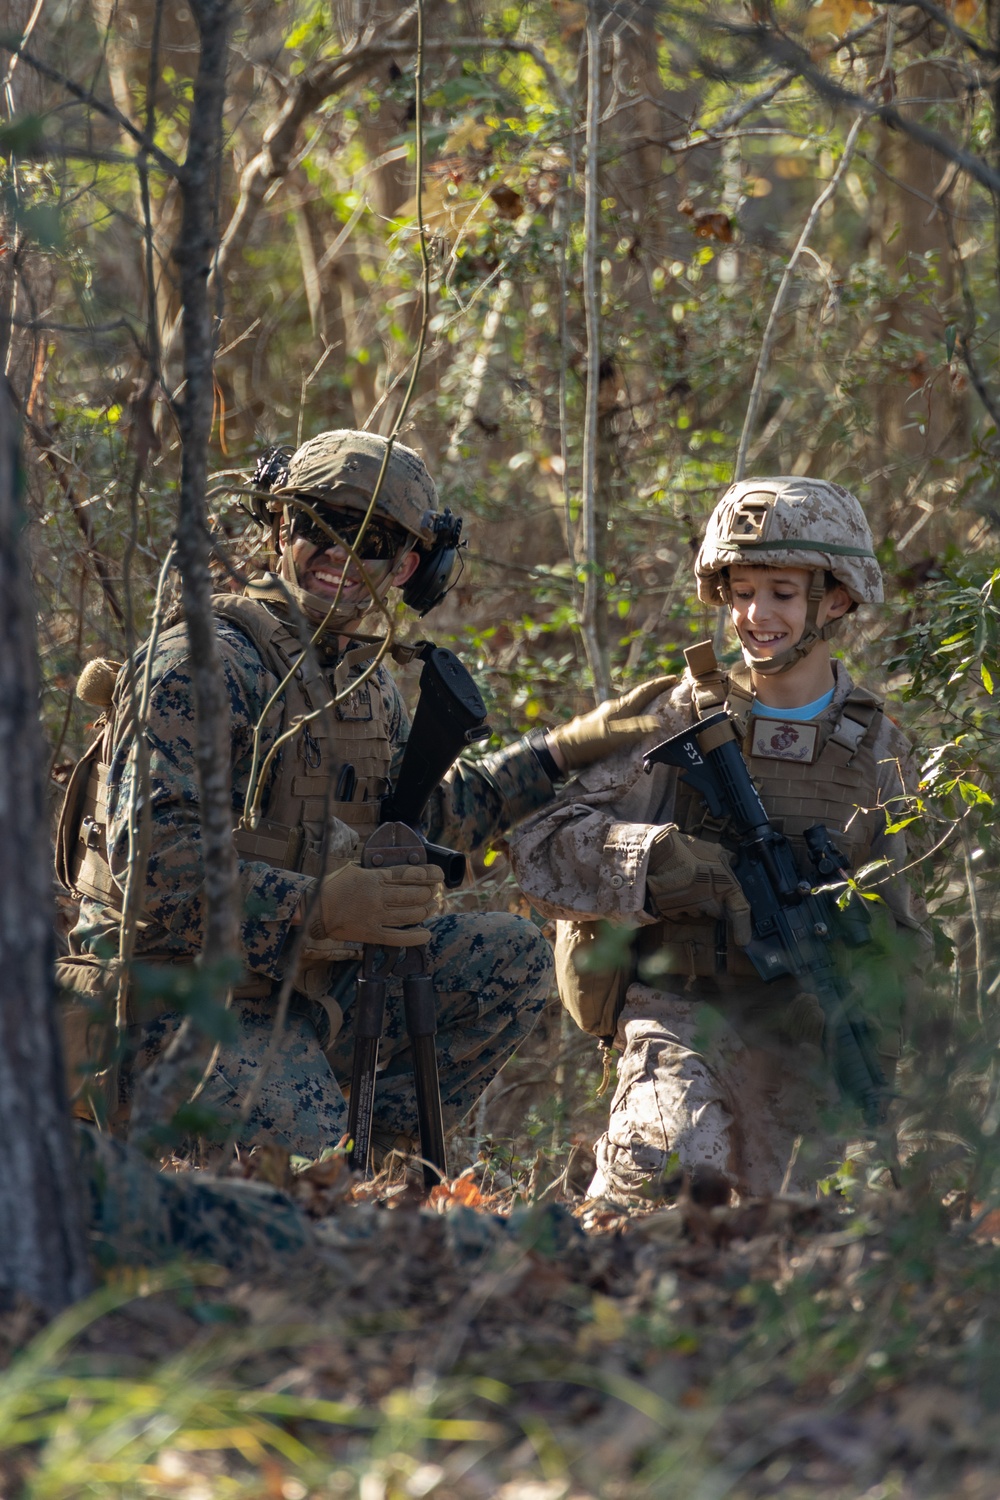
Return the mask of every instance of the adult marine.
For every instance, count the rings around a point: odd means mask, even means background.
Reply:
[[[643,742],[583,772],[514,835],[511,854],[518,880],[539,911],[559,919],[556,953],[563,996],[585,1027],[614,1040],[622,1052],[608,1127],[596,1145],[597,1169],[591,1191],[625,1204],[647,1201],[676,1168],[711,1177],[743,1195],[776,1193],[783,1184],[806,1186],[830,1165],[837,1139],[826,1133],[838,1101],[822,1051],[824,1016],[817,1000],[790,978],[763,983],[742,948],[751,938],[748,904],[732,872],[727,830],[667,765],[644,774],[641,756],[656,743],[723,707],[730,714],[771,823],[791,841],[801,877],[816,884],[802,834],[822,822],[854,871],[879,860],[874,942],[858,951],[865,1005],[884,1073],[891,1079],[900,1050],[908,984],[901,952],[920,925],[905,878],[906,848],[903,833],[889,831],[905,804],[910,747],[876,694],[854,681],[827,643],[860,604],[882,601],[882,580],[866,518],[856,497],[838,485],[811,478],[780,477],[735,483],[712,512],[695,565],[700,600],[728,608],[744,664],[723,671],[708,642],[689,651],[684,678],[649,707],[660,727]],[[601,938],[600,918],[629,930],[628,957],[605,974],[593,972],[613,945]],[[580,955],[590,949],[591,971],[578,972]]]
[[[313,1158],[344,1135],[347,1111],[340,1082],[350,1075],[354,987],[362,943],[424,944],[438,999],[438,1058],[445,1127],[460,1119],[533,1026],[551,985],[551,953],[536,926],[507,912],[439,912],[441,876],[436,866],[364,869],[359,858],[403,757],[410,721],[386,659],[374,666],[386,600],[394,591],[422,614],[444,595],[453,566],[461,522],[440,508],[436,488],[420,456],[406,447],[371,434],[338,429],[317,435],[293,453],[256,505],[270,538],[272,570],[240,594],[213,600],[230,710],[234,834],[239,860],[241,978],[234,996],[237,1038],[223,1044],[200,1100],[224,1128],[236,1118],[253,1084],[257,1100],[239,1136],[243,1144],[268,1141]],[[181,623],[162,633],[153,656],[149,723],[151,841],[135,955],[147,964],[188,966],[201,950],[203,906],[198,788],[193,747],[194,705],[186,629]],[[559,775],[637,737],[636,719],[656,686],[609,704],[548,734],[534,733],[479,760],[461,758],[430,799],[423,830],[430,840],[470,853],[552,799]],[[135,772],[129,684],[122,673],[93,762],[88,800],[63,831],[65,877],[82,899],[70,949],[80,974],[117,951],[128,860],[128,814]],[[406,1149],[418,1134],[413,1078],[398,981],[390,982],[373,1139],[377,1150]],[[131,1078],[154,1061],[181,1022],[161,980],[161,998],[144,1012],[132,988],[129,1053],[108,1112],[126,1128]],[[308,909],[309,926],[279,1055],[259,1084],[292,937]],[[258,822],[241,819],[252,782],[266,764]],[[279,736],[295,725],[298,731],[267,761]],[[303,651],[303,635],[319,630],[314,649]]]

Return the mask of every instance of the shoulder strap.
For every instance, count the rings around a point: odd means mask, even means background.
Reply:
[[[287,620],[267,607],[268,599],[250,594],[238,595],[225,594],[212,596],[212,609],[216,617],[236,626],[254,645],[266,668],[281,681],[293,667],[307,699],[316,704],[325,699],[329,691],[313,653],[305,651],[296,632]]]
[[[692,699],[699,717],[703,718],[723,708],[731,712],[743,735],[753,700],[749,671],[739,666],[727,672],[718,664],[712,641],[704,641],[685,649],[684,654],[693,683]]]
[[[712,641],[706,640],[684,649],[684,653],[689,672],[693,680],[693,701],[700,717],[705,717],[712,712],[724,706],[727,696],[727,678],[718,663]]]
[[[727,696],[726,705],[737,724],[741,735],[745,738],[747,733],[755,696],[752,685],[750,670],[744,666],[738,666],[731,670],[727,679]]]
[[[258,649],[263,657],[270,662],[278,652],[286,661],[290,659],[284,638],[294,637],[287,624],[267,609],[258,601],[245,595],[223,594],[212,596],[211,603],[213,613],[219,618],[226,620],[244,633]]]
[[[883,700],[866,689],[854,685],[844,702],[838,722],[827,741],[848,751],[848,765],[863,745],[870,745],[876,737],[884,712]]]

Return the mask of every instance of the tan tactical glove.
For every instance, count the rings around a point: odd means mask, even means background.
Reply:
[[[726,914],[732,926],[733,938],[737,945],[744,946],[752,939],[752,929],[749,905],[732,871],[729,854],[719,845],[683,834],[675,826],[663,830],[651,847],[647,878],[647,888],[655,910],[662,916],[676,919],[701,914],[717,918]]]
[[[822,1046],[825,1029],[825,1016],[820,1002],[817,996],[810,992],[800,992],[790,1003],[786,1012],[782,1019],[783,1029],[791,1042],[804,1042]]]
[[[310,923],[310,936],[317,941],[336,939],[395,947],[421,946],[429,942],[430,932],[421,926],[436,910],[438,896],[443,884],[443,874],[437,866],[427,865],[367,869],[355,864],[349,864],[323,878],[317,910]]]
[[[573,771],[598,761],[620,749],[627,748],[659,727],[659,720],[641,712],[677,680],[673,677],[663,676],[654,679],[617,698],[606,701],[592,711],[546,733],[547,743],[557,761],[567,771]]]

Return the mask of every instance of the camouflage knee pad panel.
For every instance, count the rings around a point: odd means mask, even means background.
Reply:
[[[619,1023],[618,1039],[623,1048],[607,1130],[596,1143],[597,1171],[591,1191],[621,1203],[645,1201],[675,1154],[681,1170],[709,1167],[722,1174],[742,1197],[777,1194],[787,1175],[789,1189],[807,1188],[837,1156],[836,1144],[827,1134],[824,1113],[836,1103],[818,1048],[772,1042],[765,1047],[746,1039],[720,1012],[700,1002],[633,984]],[[807,1143],[787,1173],[798,1136]]]

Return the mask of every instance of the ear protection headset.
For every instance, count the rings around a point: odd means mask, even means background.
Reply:
[[[457,582],[464,565],[460,550],[465,544],[460,541],[463,520],[446,507],[443,513],[430,513],[428,519],[434,530],[433,543],[419,545],[417,550],[420,561],[414,573],[402,588],[403,602],[422,617],[439,603]]]

